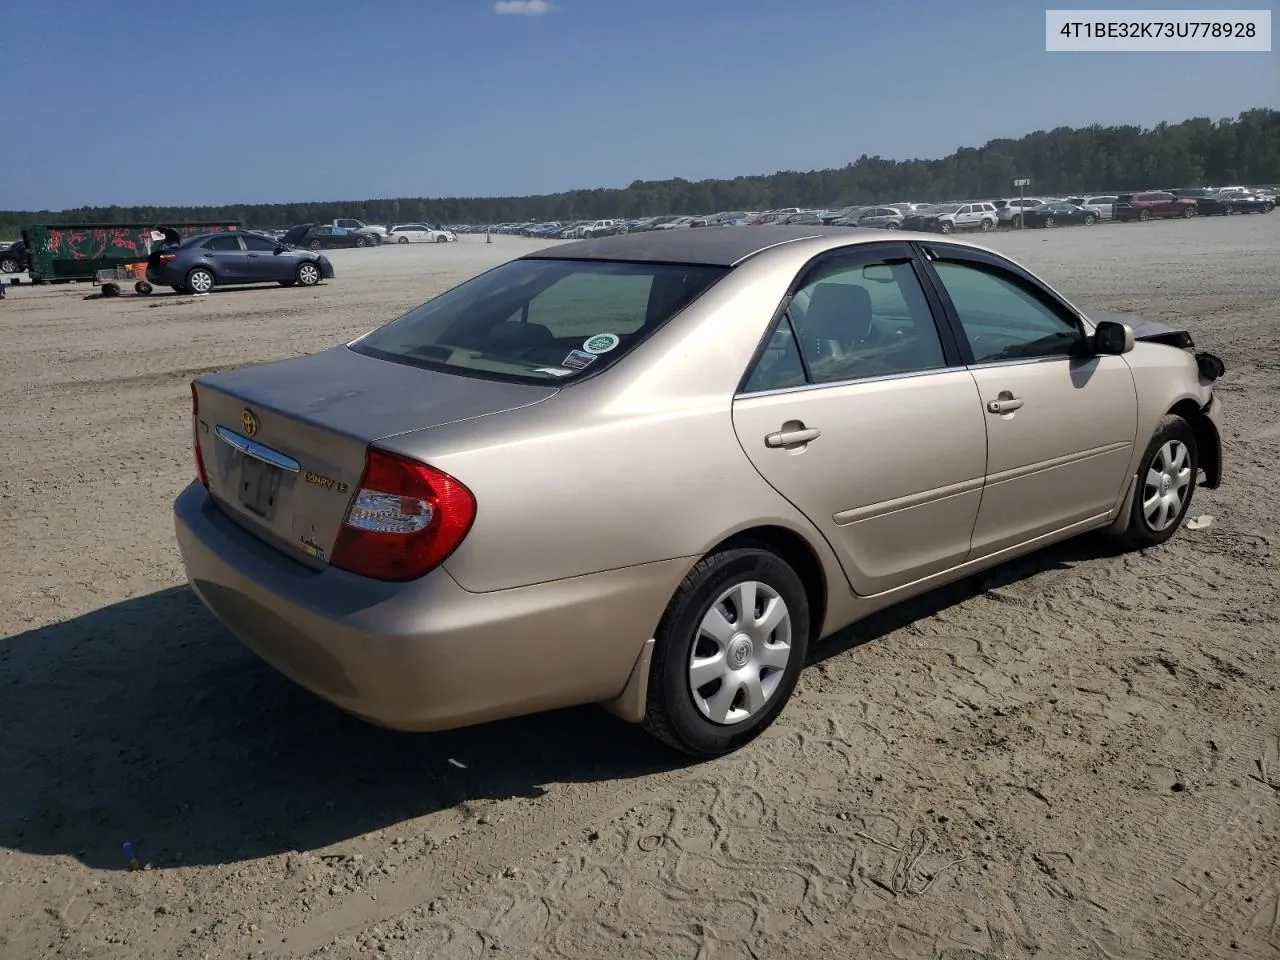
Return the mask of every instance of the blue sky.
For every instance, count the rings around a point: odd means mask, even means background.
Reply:
[[[1064,125],[1135,123],[1235,115],[1245,108],[1280,105],[1280,53],[1045,53],[1043,3],[1007,0],[557,0],[541,15],[496,12],[493,0],[314,0],[303,3],[122,3],[92,12],[83,0],[0,0],[0,73],[5,91],[3,209],[357,199],[398,196],[520,195],[681,176],[692,179],[841,166],[864,153],[898,159],[943,156],[957,147]],[[1273,8],[1257,1],[1223,6]]]

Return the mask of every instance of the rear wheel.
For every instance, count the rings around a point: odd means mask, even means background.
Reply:
[[[993,228],[993,222],[989,219],[983,219],[981,222],[981,232],[990,232]]]
[[[1139,221],[1149,221],[1151,217],[1150,211],[1144,208],[1145,209],[1140,210],[1138,217]]]
[[[808,603],[802,583],[792,568],[772,552],[753,545],[723,550],[699,561],[681,584],[659,624],[651,666],[644,726],[652,735],[678,750],[705,759],[733,752],[756,737],[780,715],[795,686],[806,657],[810,627]]]
[[[1189,218],[1195,216],[1196,210],[1195,206],[1188,205],[1183,208],[1183,218]]]
[[[900,225],[895,221],[890,221],[885,224],[885,229],[892,230],[896,230],[900,229]]]
[[[321,278],[321,273],[318,265],[312,262],[304,262],[298,266],[296,273],[296,279],[298,283],[304,286],[312,286],[317,284]]]
[[[436,239],[435,243],[444,243],[448,242],[447,237],[443,235],[439,235]]]
[[[1022,219],[1021,215],[1014,215],[1010,221],[1011,227],[1016,229],[1021,228],[1022,224]]]
[[[402,236],[396,241],[400,244],[407,244],[410,242],[407,236]]]
[[[207,294],[212,290],[216,282],[212,273],[204,268],[198,267],[189,272],[185,286],[194,294]]]
[[[1055,217],[1051,216],[1047,216],[1044,221],[1044,227],[1048,228],[1052,228],[1056,227],[1056,221]]]
[[[1198,450],[1193,429],[1185,419],[1176,415],[1167,415],[1161,422],[1150,442],[1137,471],[1137,482],[1127,530],[1121,536],[1121,542],[1131,549],[1140,549],[1165,543],[1176,533],[1191,504],[1198,470]]]
[[[309,243],[309,248],[313,251],[317,251],[321,249],[321,245],[318,240],[314,240]]]
[[[368,245],[368,242],[367,238],[361,235],[356,237],[355,246],[359,248],[362,248]]]
[[[0,258],[0,273],[10,274],[20,272],[21,267],[16,257],[8,257]]]
[[[1095,223],[1097,218],[1090,214],[1085,216],[1083,221],[1084,225],[1089,226]]]

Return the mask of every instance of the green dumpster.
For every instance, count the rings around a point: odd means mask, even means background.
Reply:
[[[238,220],[200,223],[150,224],[55,224],[31,226],[21,231],[29,256],[31,281],[35,283],[81,280],[92,281],[99,270],[146,262],[152,250],[195,234],[235,230],[240,226]]]

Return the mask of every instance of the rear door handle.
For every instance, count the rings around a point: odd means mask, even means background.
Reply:
[[[990,413],[997,414],[1003,414],[1015,411],[1024,405],[1024,399],[1009,397],[991,401],[987,404],[987,408]]]
[[[820,436],[820,430],[813,428],[803,428],[777,432],[766,435],[765,442],[766,447],[776,448],[802,444],[810,442]]]

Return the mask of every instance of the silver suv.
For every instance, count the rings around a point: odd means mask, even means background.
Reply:
[[[963,203],[957,210],[940,215],[934,219],[934,229],[944,234],[963,230],[981,230],[987,233],[996,227],[998,220],[998,210],[992,202],[973,202]]]

